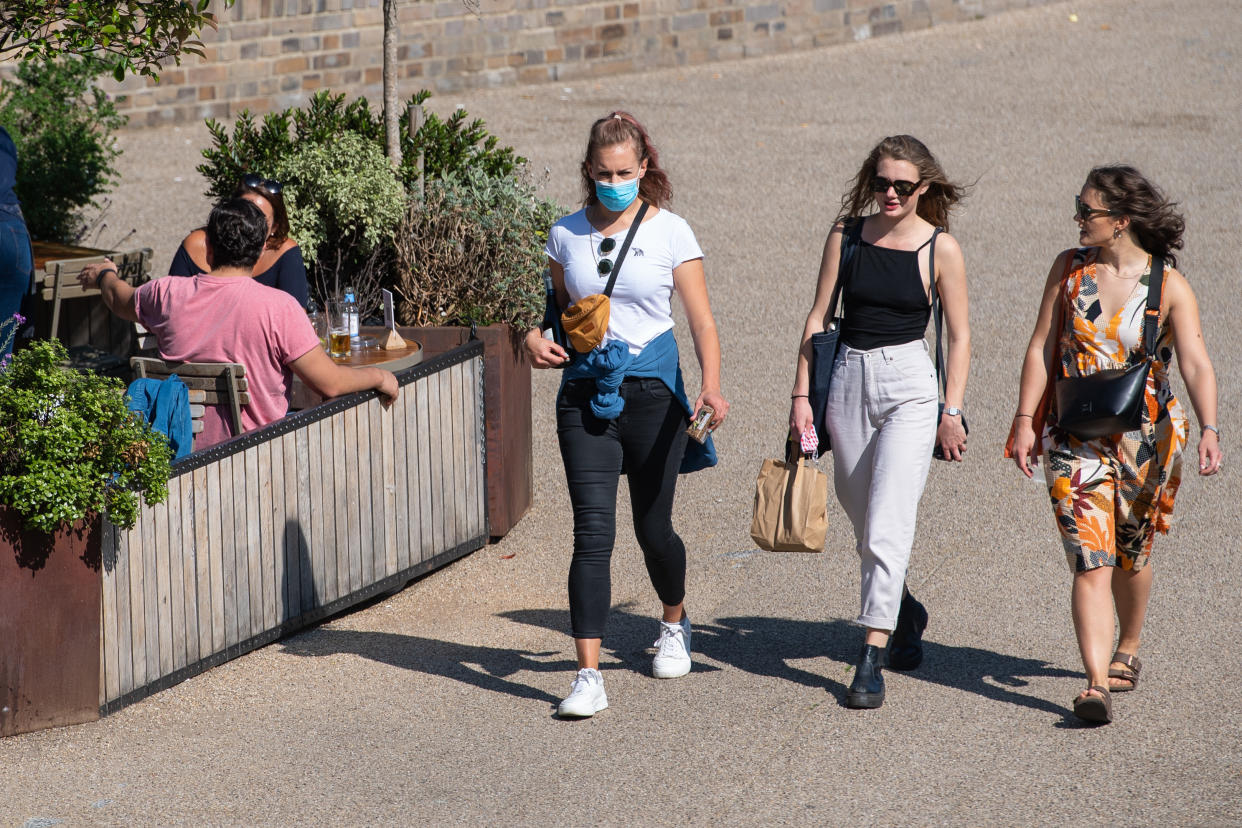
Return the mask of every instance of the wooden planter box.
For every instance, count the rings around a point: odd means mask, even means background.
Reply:
[[[489,533],[493,541],[502,537],[524,516],[532,504],[533,488],[531,367],[522,348],[521,339],[509,324],[477,327],[477,334],[484,346],[486,447],[487,457],[487,492]],[[470,328],[457,326],[398,327],[400,334],[421,344],[427,359],[467,343],[470,335]]]
[[[141,507],[135,527],[124,531],[105,520],[52,537],[21,531],[15,517],[0,508],[0,736],[92,720],[408,582],[482,547],[487,541],[485,463],[483,344],[474,341],[452,352],[396,372],[402,393],[392,408],[383,408],[374,390],[339,397],[175,462],[165,503]]]
[[[0,736],[99,719],[100,671],[101,519],[50,535],[23,530],[19,514],[6,507],[0,507]]]

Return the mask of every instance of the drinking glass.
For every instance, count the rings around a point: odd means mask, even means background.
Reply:
[[[308,313],[308,317],[324,349],[328,350],[328,330],[326,314],[318,310]]]
[[[350,355],[351,347],[349,317],[347,310],[346,303],[339,301],[329,301],[327,306],[329,354],[334,357],[346,357]]]

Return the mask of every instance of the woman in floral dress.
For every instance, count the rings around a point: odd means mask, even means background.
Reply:
[[[1141,666],[1137,654],[1152,581],[1149,561],[1155,532],[1168,533],[1189,428],[1183,407],[1170,388],[1169,371],[1174,352],[1200,426],[1198,453],[1200,475],[1214,475],[1221,467],[1215,374],[1203,340],[1197,302],[1188,282],[1175,268],[1185,222],[1157,187],[1130,166],[1093,168],[1076,200],[1075,218],[1080,228],[1080,247],[1060,253],[1049,272],[1036,324],[1024,359],[1018,406],[1006,452],[1028,478],[1042,452],[1051,502],[1069,563],[1074,573],[1071,611],[1089,686],[1074,699],[1074,713],[1084,720],[1101,723],[1112,721],[1112,692],[1136,690]],[[1146,388],[1145,412],[1139,430],[1083,441],[1059,428],[1052,390],[1057,376],[1075,377],[1132,364],[1143,358],[1142,330],[1148,291],[1156,258],[1164,261],[1157,345]],[[1120,623],[1119,639],[1114,650],[1114,606]]]

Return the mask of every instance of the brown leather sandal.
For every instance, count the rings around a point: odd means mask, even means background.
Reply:
[[[1108,688],[1100,685],[1094,685],[1073,701],[1073,711],[1075,716],[1084,721],[1099,724],[1104,724],[1112,722],[1111,695]],[[1097,691],[1099,695],[1092,695],[1091,691]]]
[[[1111,686],[1111,692],[1127,692],[1136,690],[1142,665],[1138,657],[1134,655],[1117,651],[1112,656],[1110,663],[1120,663],[1127,666],[1123,668],[1109,668],[1108,677],[1130,682],[1129,686],[1125,685]]]

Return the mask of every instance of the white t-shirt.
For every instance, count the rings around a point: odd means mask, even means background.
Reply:
[[[625,258],[611,296],[609,324],[603,341],[622,340],[635,355],[659,335],[672,328],[671,295],[674,288],[672,271],[684,262],[704,257],[693,232],[685,220],[664,208],[640,225]],[[592,227],[583,210],[559,220],[551,229],[546,247],[547,256],[563,267],[566,287],[572,303],[605,290],[609,276],[598,273],[598,260],[606,258],[616,261],[629,229],[612,235],[616,246],[606,255],[598,252],[604,236]]]

